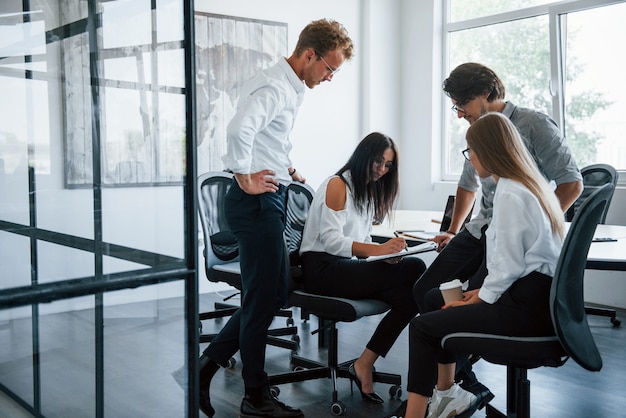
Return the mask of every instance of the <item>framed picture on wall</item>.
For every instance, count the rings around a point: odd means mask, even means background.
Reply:
[[[198,174],[210,171],[220,171],[224,168],[221,159],[226,150],[226,126],[235,113],[241,85],[258,72],[274,64],[278,59],[287,55],[287,23],[278,22],[196,12],[195,17],[196,43],[196,76],[197,88],[196,92],[197,110],[197,158]]]

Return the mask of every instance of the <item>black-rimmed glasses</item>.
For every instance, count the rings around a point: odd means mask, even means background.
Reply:
[[[472,100],[475,98],[468,98],[470,99],[463,100],[458,102],[451,107],[451,111],[457,114],[460,112],[464,114],[466,114],[467,113],[464,107]]]
[[[470,148],[467,148],[462,151],[461,152],[464,157],[467,161],[470,161]]]

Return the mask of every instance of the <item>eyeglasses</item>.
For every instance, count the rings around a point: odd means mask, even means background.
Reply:
[[[315,54],[319,57],[326,67],[331,77],[335,74],[340,71],[340,68],[333,69],[325,60],[322,56],[322,55],[315,51]]]
[[[470,161],[470,148],[466,148],[461,152],[464,157],[467,161]]]
[[[384,162],[386,161],[382,158],[379,158],[373,161],[374,165],[378,168],[380,168],[384,166],[385,169],[389,170],[393,169],[394,165],[392,161]]]
[[[465,100],[457,102],[456,104],[451,107],[452,112],[456,114],[460,112],[464,114],[468,113],[465,111],[464,107],[474,98],[470,98]]]

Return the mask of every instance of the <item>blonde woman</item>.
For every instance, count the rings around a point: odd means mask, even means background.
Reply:
[[[491,176],[497,184],[494,200],[492,221],[486,232],[486,260],[488,272],[481,288],[465,292],[462,300],[443,305],[443,309],[422,314],[411,321],[409,328],[410,341],[408,383],[408,400],[405,411],[399,411],[396,416],[423,418],[449,417],[464,413],[468,415],[479,406],[477,397],[454,383],[455,364],[459,356],[442,350],[439,342],[448,334],[462,331],[521,336],[535,336],[554,335],[548,304],[551,281],[560,252],[564,235],[563,213],[555,194],[539,171],[511,121],[500,113],[487,113],[471,125],[466,136],[468,148],[463,152],[481,177]]]

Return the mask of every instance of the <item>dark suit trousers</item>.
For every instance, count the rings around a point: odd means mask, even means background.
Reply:
[[[463,354],[447,352],[441,348],[441,341],[446,335],[457,332],[467,332],[514,336],[539,336],[554,335],[549,308],[549,298],[552,278],[536,271],[519,279],[493,304],[483,303],[461,306],[425,313],[413,319],[409,325],[409,368],[407,390],[427,397],[431,396],[437,380],[437,363],[448,364],[457,361]]]
[[[231,230],[238,240],[240,257],[242,288],[241,306],[229,320],[205,351],[209,358],[221,365],[226,365],[228,360],[240,349],[242,364],[242,377],[247,388],[257,388],[267,382],[267,376],[264,370],[266,339],[266,334],[276,312],[285,305],[287,296],[287,258],[284,237],[286,201],[286,189],[282,184],[276,193],[266,193],[259,195],[248,195],[240,189],[235,180],[226,197],[225,206],[226,219]]]

